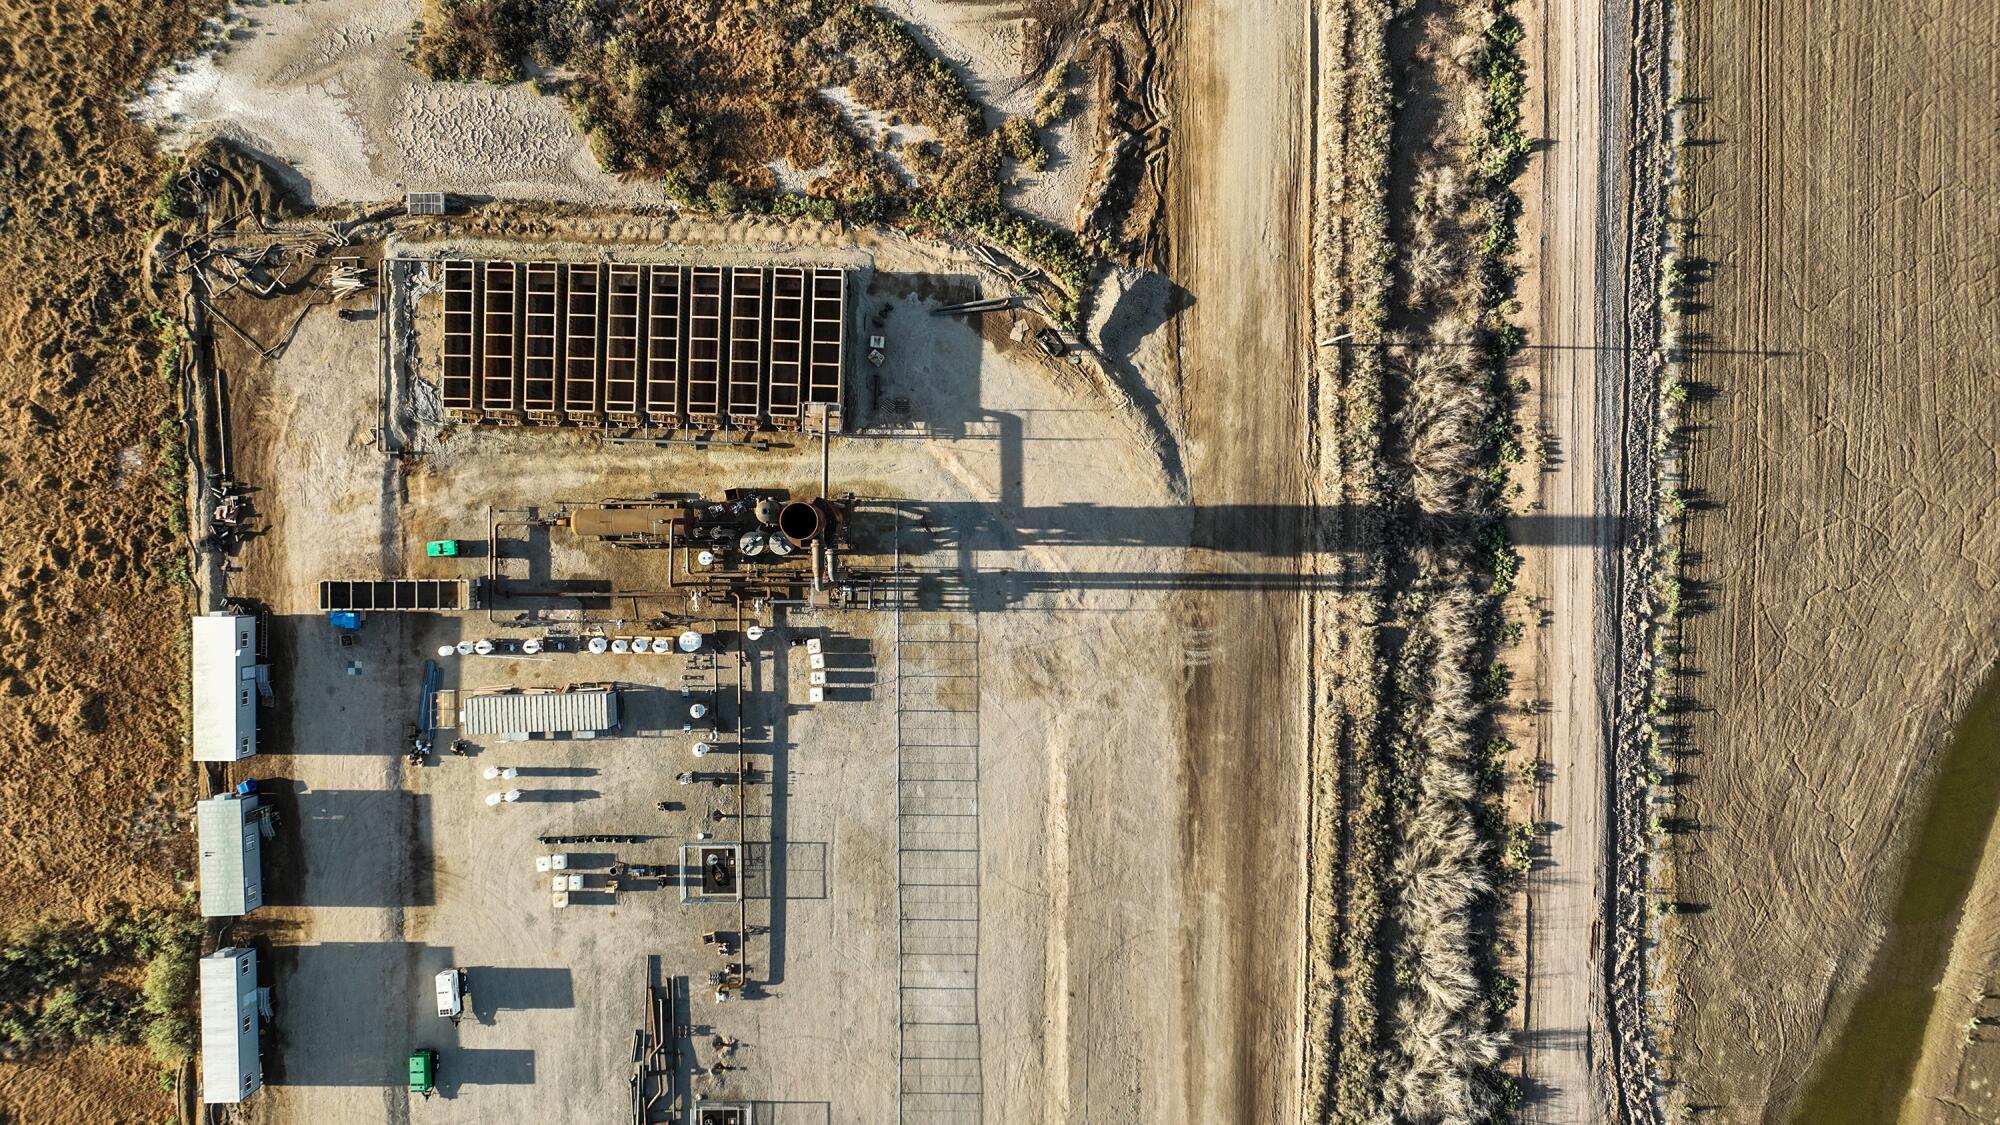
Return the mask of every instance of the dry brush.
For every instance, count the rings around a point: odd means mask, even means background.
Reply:
[[[1511,360],[1522,340],[1501,314],[1511,293],[1517,201],[1508,185],[1522,166],[1520,28],[1502,7],[1484,3],[1403,8],[1355,1],[1322,9],[1322,104],[1338,107],[1340,122],[1320,121],[1319,140],[1345,167],[1316,185],[1316,335],[1352,334],[1353,343],[1316,363],[1335,453],[1320,460],[1348,515],[1335,532],[1363,590],[1332,616],[1345,686],[1316,693],[1312,956],[1320,960],[1308,982],[1308,1104],[1317,1120],[1365,1122],[1479,1122],[1511,1119],[1520,1089],[1500,1068],[1506,1043],[1501,1024],[1516,986],[1495,967],[1498,926],[1524,849],[1522,832],[1507,825],[1493,792],[1508,773],[1493,722],[1508,681],[1495,653],[1508,628],[1502,609],[1518,562],[1504,528],[1511,467],[1523,458],[1512,415]],[[1420,102],[1445,107],[1436,114],[1391,112]]]

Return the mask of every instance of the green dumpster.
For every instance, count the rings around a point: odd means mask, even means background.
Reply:
[[[432,541],[427,543],[426,553],[428,557],[457,557],[459,553],[459,541],[450,538],[450,540]]]
[[[438,1061],[438,1052],[434,1049],[420,1049],[410,1054],[408,1060],[408,1083],[410,1092],[417,1093],[427,1097],[434,1091]]]

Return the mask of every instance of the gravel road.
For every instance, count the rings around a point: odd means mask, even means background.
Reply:
[[[1607,1074],[1609,1061],[1605,962],[1610,825],[1607,817],[1613,681],[1618,447],[1624,311],[1621,266],[1622,53],[1606,35],[1626,28],[1620,0],[1548,0],[1530,27],[1530,70],[1542,90],[1537,136],[1547,141],[1523,193],[1540,224],[1528,281],[1538,297],[1538,316],[1529,331],[1540,395],[1540,424],[1555,453],[1544,482],[1544,516],[1589,528],[1585,541],[1548,547],[1545,594],[1553,622],[1542,633],[1538,661],[1549,707],[1539,732],[1539,754],[1551,772],[1536,819],[1549,827],[1546,856],[1530,876],[1526,1055],[1530,1121],[1555,1123],[1612,1121]]]

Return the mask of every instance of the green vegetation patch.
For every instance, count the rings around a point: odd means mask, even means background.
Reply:
[[[200,919],[182,913],[154,912],[133,916],[116,916],[93,924],[37,922],[14,929],[0,946],[0,1057],[16,1060],[76,1046],[147,1045],[162,1063],[175,1063],[191,1054],[197,1036],[194,1016],[196,965],[201,939]]]

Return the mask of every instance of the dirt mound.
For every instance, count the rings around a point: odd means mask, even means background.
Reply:
[[[300,180],[296,172],[270,158],[251,151],[227,139],[218,136],[188,151],[171,180],[172,191],[182,201],[200,206],[217,221],[217,227],[239,226],[246,220],[262,225],[296,217],[306,212],[297,192]]]

